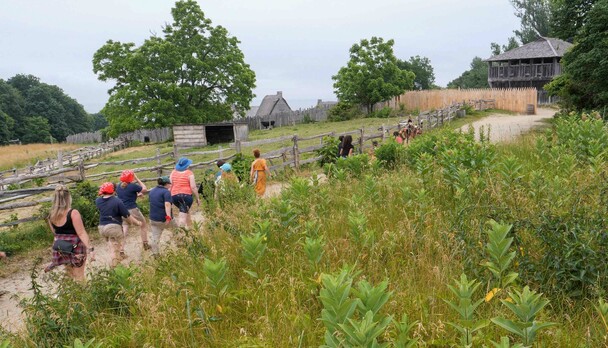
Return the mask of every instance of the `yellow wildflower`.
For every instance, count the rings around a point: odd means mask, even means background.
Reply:
[[[485,297],[485,302],[488,302],[502,289],[498,288],[494,288],[488,292]]]
[[[217,303],[216,308],[217,312],[219,313],[223,313],[223,308],[218,304]]]
[[[509,297],[508,297],[504,300],[510,303],[513,303],[513,300]]]

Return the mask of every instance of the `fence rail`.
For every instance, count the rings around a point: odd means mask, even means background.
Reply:
[[[71,171],[78,171],[75,180],[96,179],[115,176],[121,173],[121,170],[86,175],[86,171],[102,165],[118,165],[132,163],[156,162],[156,165],[131,169],[135,172],[155,172],[160,176],[164,170],[172,170],[174,166],[174,161],[178,156],[209,155],[217,155],[216,159],[193,163],[190,168],[213,167],[218,159],[228,160],[232,159],[245,148],[249,148],[265,144],[281,144],[287,141],[293,142],[290,146],[284,146],[278,149],[266,152],[263,157],[268,160],[270,170],[275,171],[289,166],[297,168],[305,164],[313,163],[319,160],[321,156],[315,156],[315,151],[323,147],[325,137],[336,137],[342,135],[358,135],[358,152],[363,153],[365,149],[371,147],[370,141],[374,139],[385,139],[389,137],[388,133],[393,129],[400,129],[405,123],[400,123],[396,125],[385,126],[375,129],[359,129],[343,132],[331,132],[300,138],[297,134],[270,139],[245,142],[236,141],[227,149],[221,149],[210,151],[194,151],[180,154],[176,146],[173,152],[161,154],[159,149],[154,157],[138,158],[122,161],[101,162],[85,165],[83,160],[79,162],[78,166],[65,168],[51,172],[30,176],[26,179],[54,176]],[[456,103],[442,109],[420,113],[414,121],[426,130],[440,126],[456,118],[463,107],[463,103]],[[0,203],[4,203],[31,197],[54,190],[54,186],[50,185],[45,187],[13,190],[0,190]],[[49,201],[48,197],[40,200],[20,203],[0,204],[0,211],[33,206]],[[474,100],[467,102],[480,110],[495,107],[495,100]],[[41,218],[33,217],[0,224],[0,227],[14,226],[20,223],[37,220]],[[14,178],[0,179],[0,185],[6,185],[10,183],[23,182]],[[319,143],[302,146],[304,142],[309,142],[320,138]],[[144,182],[155,181],[157,178],[143,178]],[[162,163],[162,159],[171,159],[171,163]],[[302,155],[309,156],[302,159]],[[228,151],[233,153],[227,156]]]

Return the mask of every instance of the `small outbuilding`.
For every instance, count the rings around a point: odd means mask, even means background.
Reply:
[[[249,129],[247,122],[241,122],[235,121],[233,122],[227,122],[204,124],[200,125],[194,124],[173,126],[174,144],[181,148],[200,147],[222,143],[231,143],[237,140],[242,141],[247,141]]]

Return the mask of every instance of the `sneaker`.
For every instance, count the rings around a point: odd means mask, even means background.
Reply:
[[[143,249],[146,250],[150,250],[151,248],[151,247],[147,241],[143,242]]]

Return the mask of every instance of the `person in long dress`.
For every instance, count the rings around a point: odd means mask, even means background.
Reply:
[[[256,194],[261,197],[263,196],[266,190],[266,183],[267,179],[269,179],[271,175],[265,159],[260,158],[260,150],[255,148],[253,152],[255,159],[251,166],[250,177],[255,189]]]

